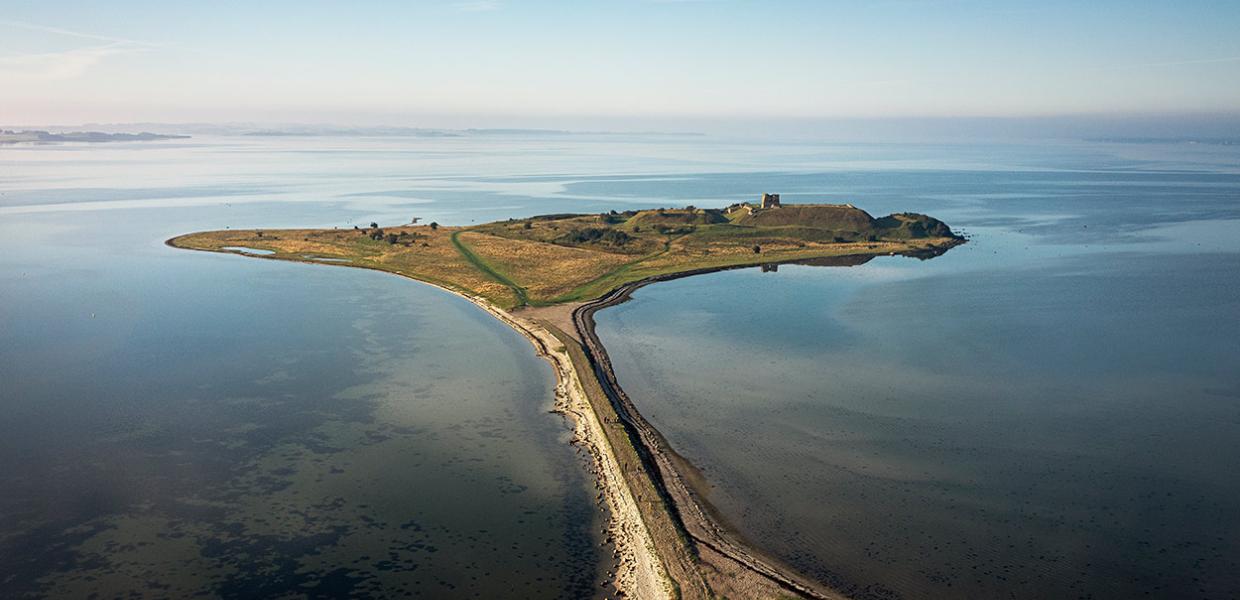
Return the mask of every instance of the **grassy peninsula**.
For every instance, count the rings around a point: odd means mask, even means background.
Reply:
[[[382,270],[430,283],[460,294],[525,336],[552,366],[557,378],[555,408],[573,422],[576,442],[589,451],[599,492],[597,500],[609,513],[608,537],[615,543],[619,566],[611,578],[619,596],[655,599],[770,598],[842,598],[830,584],[802,576],[744,542],[716,516],[705,497],[702,478],[639,413],[618,383],[606,352],[594,331],[594,312],[626,300],[633,290],[652,282],[714,270],[771,263],[853,264],[879,254],[937,255],[964,241],[945,224],[925,215],[905,213],[876,218],[851,205],[779,205],[778,197],[764,195],[761,205],[739,204],[722,209],[679,208],[588,214],[549,215],[463,227],[442,227],[436,224],[338,229],[228,230],[189,234],[168,240],[170,246],[283,260],[327,263]]]
[[[190,234],[169,240],[171,246],[189,249],[243,253],[259,249],[267,258],[338,263],[393,272],[485,299],[502,310],[592,300],[626,283],[673,273],[851,255],[940,252],[962,241],[945,223],[924,215],[906,213],[877,218],[852,205],[788,205],[766,209],[740,203],[724,209],[680,208],[586,214],[547,215],[464,227],[443,227],[436,224],[297,230],[226,230]]]

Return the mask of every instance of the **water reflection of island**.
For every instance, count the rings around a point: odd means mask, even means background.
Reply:
[[[769,272],[773,273],[778,272],[780,265],[793,265],[823,267],[849,267],[858,266],[868,263],[878,256],[874,254],[856,254],[858,255],[828,256],[782,262],[765,263],[760,265],[761,272],[765,273]],[[893,256],[903,256],[925,261],[945,254],[952,247],[944,246],[890,253]]]

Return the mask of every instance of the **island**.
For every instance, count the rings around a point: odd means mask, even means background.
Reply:
[[[177,139],[189,139],[189,135],[169,135],[146,132],[134,133],[112,133],[93,131],[55,133],[42,130],[0,130],[0,144],[74,142],[99,143],[137,141],[151,141]]]
[[[612,576],[619,594],[637,598],[674,598],[841,597],[828,582],[807,579],[741,539],[705,501],[705,481],[638,412],[617,381],[606,352],[594,331],[594,312],[626,300],[636,288],[658,281],[733,268],[787,264],[857,264],[878,255],[936,256],[965,241],[946,224],[923,214],[899,213],[877,218],[850,204],[783,204],[778,194],[763,194],[759,201],[720,208],[683,207],[590,214],[554,214],[461,227],[441,226],[437,223],[322,229],[228,230],[187,234],[166,241],[177,248],[380,270],[432,284],[466,298],[525,336],[553,367],[557,378],[555,408],[573,422],[575,441],[590,452],[600,502],[610,514],[609,537],[616,545],[620,567]]]

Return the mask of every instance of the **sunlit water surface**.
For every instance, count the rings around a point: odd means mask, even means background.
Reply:
[[[1093,596],[1233,596],[1237,593],[1237,400],[1237,155],[1229,148],[1075,143],[915,145],[766,143],[696,137],[480,136],[454,139],[202,138],[171,142],[0,146],[0,581],[6,596],[157,595],[278,596],[589,597],[611,565],[588,472],[551,407],[552,373],[523,339],[464,301],[426,286],[374,272],[173,250],[162,240],[189,231],[230,227],[327,227],[422,218],[457,225],[534,214],[684,205],[725,205],[770,190],[790,201],[851,201],[877,214],[906,209],[931,213],[973,234],[972,243],[928,262],[887,257],[847,269],[781,267],[778,273],[734,272],[661,284],[598,316],[624,385],[677,449],[706,469],[715,502],[748,538],[807,573],[857,590],[914,597]]]
[[[801,572],[863,598],[1240,598],[1240,289],[1240,150],[1228,150],[1233,162],[1180,165],[1192,149],[1168,147],[1154,157],[1120,164],[1108,155],[1082,156],[1061,168],[874,172],[813,176],[825,192],[843,179],[861,204],[923,209],[972,234],[970,243],[929,261],[885,256],[853,267],[780,266],[777,272],[748,269],[677,280],[640,289],[633,301],[597,314],[600,334],[626,391],[675,449],[704,470],[710,502],[742,536]],[[1019,150],[996,151],[995,163],[1013,165],[1030,159]]]

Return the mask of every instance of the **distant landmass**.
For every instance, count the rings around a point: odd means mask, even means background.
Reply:
[[[375,128],[334,127],[294,127],[274,129],[263,129],[245,132],[240,135],[259,137],[306,137],[371,136],[445,137],[459,137],[464,134],[457,131],[419,128],[391,127]]]
[[[459,137],[489,135],[494,136],[563,136],[586,135],[656,135],[679,136],[699,136],[704,134],[688,132],[632,132],[580,131],[550,129],[498,128],[441,129],[400,127],[341,127],[319,126],[292,126],[284,128],[270,128],[244,132],[240,135],[260,137],[333,137],[352,136],[377,137]]]
[[[342,125],[327,123],[266,122],[222,123],[166,123],[148,122],[61,124],[8,123],[0,122],[0,139],[6,142],[73,141],[99,142],[167,139],[194,136],[303,137],[394,137],[455,138],[473,136],[621,136],[630,135],[653,136],[703,136],[703,133],[684,131],[625,131],[571,130],[536,128],[446,128],[386,125]]]
[[[1227,146],[1240,145],[1240,138],[1202,138],[1180,137],[1110,137],[1108,138],[1092,138],[1085,141],[1104,143],[1147,144],[1194,144]]]
[[[183,139],[191,137],[187,135],[159,134],[147,132],[133,133],[110,133],[94,131],[56,133],[40,130],[0,130],[0,144],[8,144],[26,142],[81,142],[96,143],[126,141],[148,141],[172,139]]]

